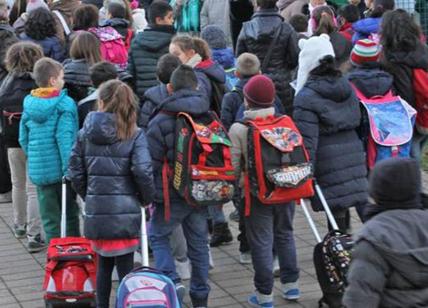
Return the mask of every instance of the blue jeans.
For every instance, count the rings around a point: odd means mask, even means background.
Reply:
[[[226,221],[223,210],[223,206],[209,206],[208,209],[209,217],[211,218],[214,225],[219,224],[225,223]]]
[[[192,270],[189,293],[193,303],[198,302],[204,303],[207,300],[210,289],[208,282],[209,259],[208,252],[208,240],[207,209],[197,210],[183,202],[171,202],[171,216],[169,221],[166,221],[164,215],[164,208],[162,204],[157,204],[151,220],[151,224],[149,232],[149,237],[155,261],[155,267],[163,272],[167,275],[176,283],[180,282],[180,278],[177,274],[170,244],[170,236],[180,223],[187,242],[188,256],[191,262]]]
[[[251,249],[252,260],[255,273],[254,280],[255,288],[262,294],[271,294],[273,289],[274,279],[272,271],[274,242],[279,261],[280,269],[280,279],[283,284],[297,281],[299,276],[299,270],[297,266],[297,261],[296,250],[293,231],[293,221],[295,210],[295,204],[291,203],[282,205],[263,205],[256,198],[252,198],[251,203],[251,211],[250,216],[245,218],[247,238]]]

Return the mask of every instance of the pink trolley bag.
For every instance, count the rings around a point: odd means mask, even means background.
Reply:
[[[146,216],[145,209],[141,207],[142,217],[141,230],[142,234],[141,238],[142,258],[142,267],[136,269],[124,277],[117,290],[116,308],[180,308],[181,306],[177,296],[174,282],[170,278],[159,271],[149,267],[148,246],[148,239],[146,227]]]

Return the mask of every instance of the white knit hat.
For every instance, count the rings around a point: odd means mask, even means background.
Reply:
[[[300,39],[298,43],[300,49],[299,58],[299,64],[297,76],[296,94],[302,89],[308,78],[310,71],[311,71],[320,65],[319,60],[323,59],[326,56],[330,55],[335,57],[334,49],[330,41],[330,37],[326,34],[322,34],[319,36],[314,36],[308,39]]]

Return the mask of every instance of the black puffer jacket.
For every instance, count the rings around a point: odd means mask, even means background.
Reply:
[[[181,112],[185,112],[196,116],[205,113],[209,110],[209,102],[206,97],[201,91],[196,91],[187,89],[183,89],[174,93],[163,102],[155,112],[150,121],[148,126],[147,135],[154,173],[155,184],[157,192],[155,200],[158,204],[163,202],[162,168],[165,156],[169,164],[172,169],[174,158],[175,136],[175,126],[177,113]],[[172,187],[170,187],[170,198],[172,203],[175,200],[182,200]]]
[[[359,102],[347,80],[342,77],[324,77],[310,76],[304,87],[295,97],[293,118],[302,135],[311,160],[314,166],[314,175],[322,189],[329,204],[333,211],[339,211],[360,204],[367,204],[367,186],[365,157],[362,143],[357,135],[356,130],[360,123],[361,116]],[[315,210],[323,209],[318,198],[313,198],[312,203]]]
[[[101,27],[105,27],[108,26],[112,27],[121,35],[123,40],[124,40],[124,42],[128,35],[128,29],[130,28],[130,24],[128,20],[121,18],[112,18],[104,21],[101,25]]]
[[[0,114],[3,115],[3,111],[6,111],[10,113],[19,113],[23,111],[23,102],[25,97],[30,94],[31,90],[37,88],[37,87],[29,72],[28,73],[12,74],[7,75],[0,87]],[[7,147],[20,147],[18,140],[19,136],[19,119],[9,121],[5,119],[2,124],[3,126],[4,142]]]
[[[168,52],[169,45],[174,34],[174,30],[172,26],[154,26],[143,31],[137,34],[133,40],[129,51],[128,64],[128,71],[134,78],[135,90],[141,101],[145,91],[150,88],[159,84],[156,75],[156,69],[157,63],[160,57]]]
[[[140,110],[138,121],[138,126],[144,129],[147,129],[150,117],[155,110],[169,95],[167,91],[166,85],[162,84],[161,85],[153,87],[147,90],[144,95],[142,106]]]
[[[6,77],[7,73],[4,62],[7,50],[10,46],[19,41],[15,34],[15,30],[10,26],[8,24],[0,23],[0,43],[1,41],[0,48],[0,84],[5,77]]]
[[[68,90],[69,96],[73,98],[77,102],[85,98],[88,94],[88,89],[92,84],[89,73],[89,65],[85,59],[77,59],[79,60],[72,59],[68,59],[63,63],[64,69],[64,76],[65,86]]]
[[[297,34],[288,23],[286,23],[276,9],[261,10],[255,13],[250,21],[244,23],[238,39],[236,51],[237,56],[245,52],[254,53],[259,59],[262,64],[264,59],[278,27],[281,26],[282,28],[278,41],[274,47],[271,56],[267,69],[263,73],[268,75],[274,81],[278,96],[282,101],[288,114],[292,112],[292,90],[289,84],[292,78],[291,71],[296,68],[298,61],[298,56],[299,50],[297,44]]]
[[[391,52],[385,49],[382,59],[383,68],[394,77],[394,86],[396,93],[413,106],[415,105],[415,100],[413,86],[413,69],[421,68],[422,69],[428,70],[428,47],[419,42],[416,50],[409,52]]]
[[[144,132],[139,129],[131,139],[124,141],[118,141],[115,114],[100,112],[93,112],[88,115],[84,125],[73,148],[69,165],[69,175],[73,186],[78,194],[82,196],[85,201],[84,232],[86,237],[90,239],[123,239],[136,238],[140,236],[140,227],[141,217],[140,206],[153,202],[154,190],[151,161]]]

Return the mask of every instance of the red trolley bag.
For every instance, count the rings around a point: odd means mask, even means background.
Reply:
[[[50,242],[47,253],[47,261],[45,269],[45,277],[42,290],[46,291],[44,298],[47,307],[96,307],[95,291],[96,281],[96,255],[92,248],[88,239],[81,237],[66,237],[66,179],[64,178],[62,182],[62,194],[61,233],[61,237],[52,239]]]

